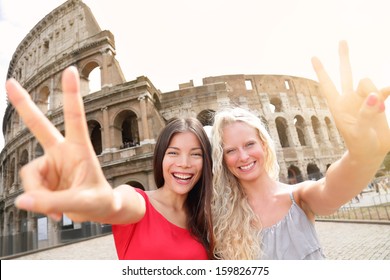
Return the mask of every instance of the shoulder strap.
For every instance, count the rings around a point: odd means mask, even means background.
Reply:
[[[289,194],[290,196],[290,198],[293,204],[296,204],[293,194],[293,190],[291,189]]]

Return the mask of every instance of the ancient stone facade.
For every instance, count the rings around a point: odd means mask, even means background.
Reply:
[[[82,92],[91,141],[106,177],[113,187],[126,183],[148,190],[156,187],[153,180],[152,159],[155,140],[168,119],[175,116],[195,116],[206,126],[212,124],[213,113],[219,109],[228,106],[241,106],[255,111],[264,122],[272,136],[276,140],[278,158],[281,169],[280,180],[289,183],[320,178],[330,164],[340,157],[344,150],[344,145],[336,129],[317,82],[303,78],[278,75],[232,75],[204,78],[202,86],[194,86],[192,82],[180,84],[178,90],[163,93],[156,89],[150,80],[143,76],[129,82],[125,80],[119,65],[115,58],[116,54],[114,36],[108,31],[102,31],[88,7],[81,0],[69,0],[42,19],[21,42],[15,52],[10,63],[7,78],[14,77],[28,90],[32,99],[60,131],[64,133],[64,123],[62,109],[61,73],[67,66],[76,65],[81,75]],[[74,224],[65,217],[60,223],[56,223],[41,215],[16,209],[13,203],[16,196],[23,192],[18,172],[23,165],[43,154],[43,149],[24,125],[12,106],[8,105],[3,119],[4,148],[0,154],[0,228],[1,256],[58,244],[75,237],[102,232],[102,225],[92,223]],[[100,90],[90,93],[89,77],[94,68],[100,72]]]

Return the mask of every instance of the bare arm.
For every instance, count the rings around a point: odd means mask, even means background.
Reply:
[[[132,223],[141,219],[145,211],[145,200],[129,186],[121,186],[113,190],[105,178],[89,138],[84,109],[80,91],[79,77],[76,68],[70,67],[64,71],[62,78],[62,84],[64,95],[64,115],[66,136],[64,137],[43,114],[34,103],[27,92],[13,79],[7,81],[6,88],[9,99],[26,125],[35,136],[44,149],[44,155],[34,160],[23,167],[20,173],[23,187],[25,192],[16,199],[15,203],[17,207],[29,211],[45,214],[56,220],[60,220],[63,212],[75,222],[88,221],[93,221],[105,223]]]
[[[334,211],[354,197],[371,181],[377,171],[390,148],[390,130],[386,119],[384,103],[389,94],[389,89],[378,90],[369,79],[362,79],[355,91],[353,87],[352,73],[349,58],[347,42],[340,42],[339,51],[340,59],[341,93],[339,93],[320,62],[317,58],[313,58],[312,62],[329,107],[337,127],[345,142],[347,150],[343,157],[331,165],[324,179],[314,182],[304,182],[300,191],[300,198],[315,214],[327,214]]]

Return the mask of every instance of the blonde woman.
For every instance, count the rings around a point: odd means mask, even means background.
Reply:
[[[384,103],[389,93],[388,89],[378,90],[369,79],[361,80],[357,89],[353,90],[351,70],[348,55],[348,48],[346,42],[340,42],[340,56],[342,93],[339,94],[318,59],[314,58],[312,62],[338,129],[345,140],[347,151],[341,158],[330,166],[325,177],[317,181],[306,181],[291,186],[277,181],[279,168],[277,162],[273,142],[260,120],[256,115],[246,110],[237,108],[224,110],[215,114],[212,135],[213,180],[214,190],[212,205],[212,214],[214,223],[215,245],[214,253],[217,259],[321,259],[325,258],[314,227],[315,214],[324,215],[330,214],[361,192],[372,179],[390,148],[390,129],[386,120]]]

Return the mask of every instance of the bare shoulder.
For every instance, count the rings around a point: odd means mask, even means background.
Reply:
[[[308,194],[308,193],[313,191],[314,190],[319,189],[322,184],[321,183],[322,180],[314,181],[308,180],[292,185],[291,185],[294,191],[294,198],[298,199],[296,200],[301,200],[305,201]]]
[[[308,218],[313,221],[314,221],[315,215],[314,213],[309,206],[307,202],[308,193],[315,188],[316,188],[320,185],[319,182],[315,181],[304,181],[293,185],[291,185],[292,190],[292,193],[295,201],[298,205],[305,213]]]

